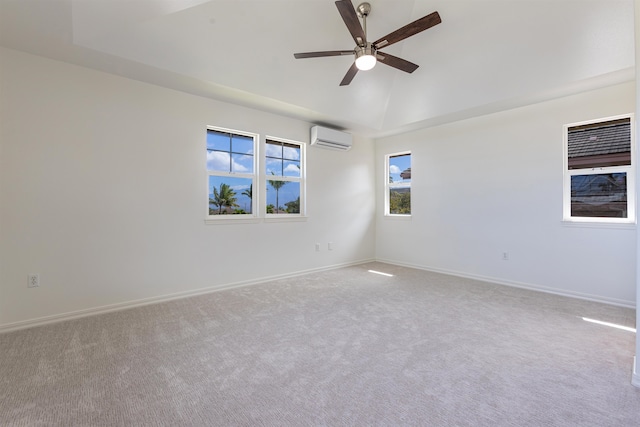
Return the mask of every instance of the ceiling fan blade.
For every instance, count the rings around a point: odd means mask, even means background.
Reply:
[[[365,33],[359,20],[352,3],[350,0],[341,0],[335,2],[337,8],[342,18],[354,40],[357,46],[359,46],[366,43]]]
[[[400,58],[383,52],[378,52],[376,56],[378,61],[384,64],[406,72],[411,73],[416,70],[419,66],[415,64]]]
[[[314,52],[294,53],[294,57],[297,59],[309,58],[322,57],[339,56],[346,55],[353,55],[355,51],[351,50],[341,50],[339,51],[324,51]]]
[[[398,42],[441,23],[441,19],[437,11],[436,11],[405,26],[377,40],[373,44],[376,49],[385,47]]]
[[[347,72],[340,84],[340,86],[342,86],[349,85],[357,73],[358,72],[358,68],[356,66],[355,61],[353,64]]]

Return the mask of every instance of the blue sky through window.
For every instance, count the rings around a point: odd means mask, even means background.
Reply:
[[[392,181],[390,182],[397,183],[402,182],[407,183],[411,182],[411,178],[403,179],[400,174],[411,167],[411,154],[407,154],[405,155],[393,156],[389,157],[389,173]]]

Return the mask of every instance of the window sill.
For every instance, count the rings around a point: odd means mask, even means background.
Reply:
[[[207,225],[250,224],[255,224],[263,222],[267,223],[298,222],[306,222],[308,218],[307,216],[294,216],[278,215],[280,216],[266,217],[236,218],[228,217],[230,218],[205,218],[204,222]]]
[[[413,218],[412,217],[411,215],[401,215],[385,214],[384,217],[385,219],[394,220],[400,220],[409,221]]]
[[[613,229],[621,229],[634,230],[636,227],[636,223],[628,222],[610,222],[588,221],[562,220],[562,226],[566,227],[575,228],[590,228]]]
[[[205,218],[204,222],[207,225],[232,224],[246,224],[259,223],[262,219],[255,217],[251,216],[247,218],[239,217],[233,217],[229,217],[219,218],[218,217],[214,218]]]

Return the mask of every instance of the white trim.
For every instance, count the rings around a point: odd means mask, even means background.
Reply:
[[[611,229],[632,230],[636,229],[636,223],[619,223],[605,222],[583,221],[578,221],[573,219],[571,220],[565,220],[561,221],[561,225],[565,227],[586,228],[592,228]]]
[[[386,214],[382,217],[385,219],[394,220],[405,220],[409,221],[413,218],[411,214]]]
[[[262,222],[262,219],[252,215],[239,214],[237,215],[217,215],[208,217],[204,219],[204,223],[207,225],[236,224],[254,224]]]
[[[638,388],[640,388],[640,374],[637,370],[637,363],[636,365],[637,360],[637,356],[634,356],[633,363],[633,367],[632,382],[631,380],[632,385]]]
[[[50,324],[118,311],[154,304],[216,292],[226,290],[266,283],[277,280],[295,277],[317,272],[329,271],[341,268],[374,262],[373,258],[345,263],[335,264],[329,266],[314,268],[278,275],[269,276],[261,278],[225,284],[193,290],[113,304],[48,316],[0,325],[0,334],[28,328]]]
[[[513,281],[509,281],[497,278],[465,273],[456,271],[406,263],[394,260],[382,259],[376,259],[376,261],[394,265],[412,268],[459,277],[471,279],[489,283],[536,291],[562,296],[602,303],[629,308],[636,308],[636,301],[629,301],[578,292],[569,291],[533,284]]]

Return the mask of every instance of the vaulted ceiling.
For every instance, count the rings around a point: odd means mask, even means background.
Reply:
[[[354,59],[350,56],[294,59],[294,52],[353,49],[354,43],[332,0],[0,0],[0,45],[187,92],[244,105],[376,137],[488,113],[634,79],[634,0],[368,0],[373,9],[367,21],[369,40],[374,40],[434,11],[439,11],[443,23],[382,50],[420,65],[411,75],[379,63],[373,70],[358,73],[349,86],[338,86]]]

